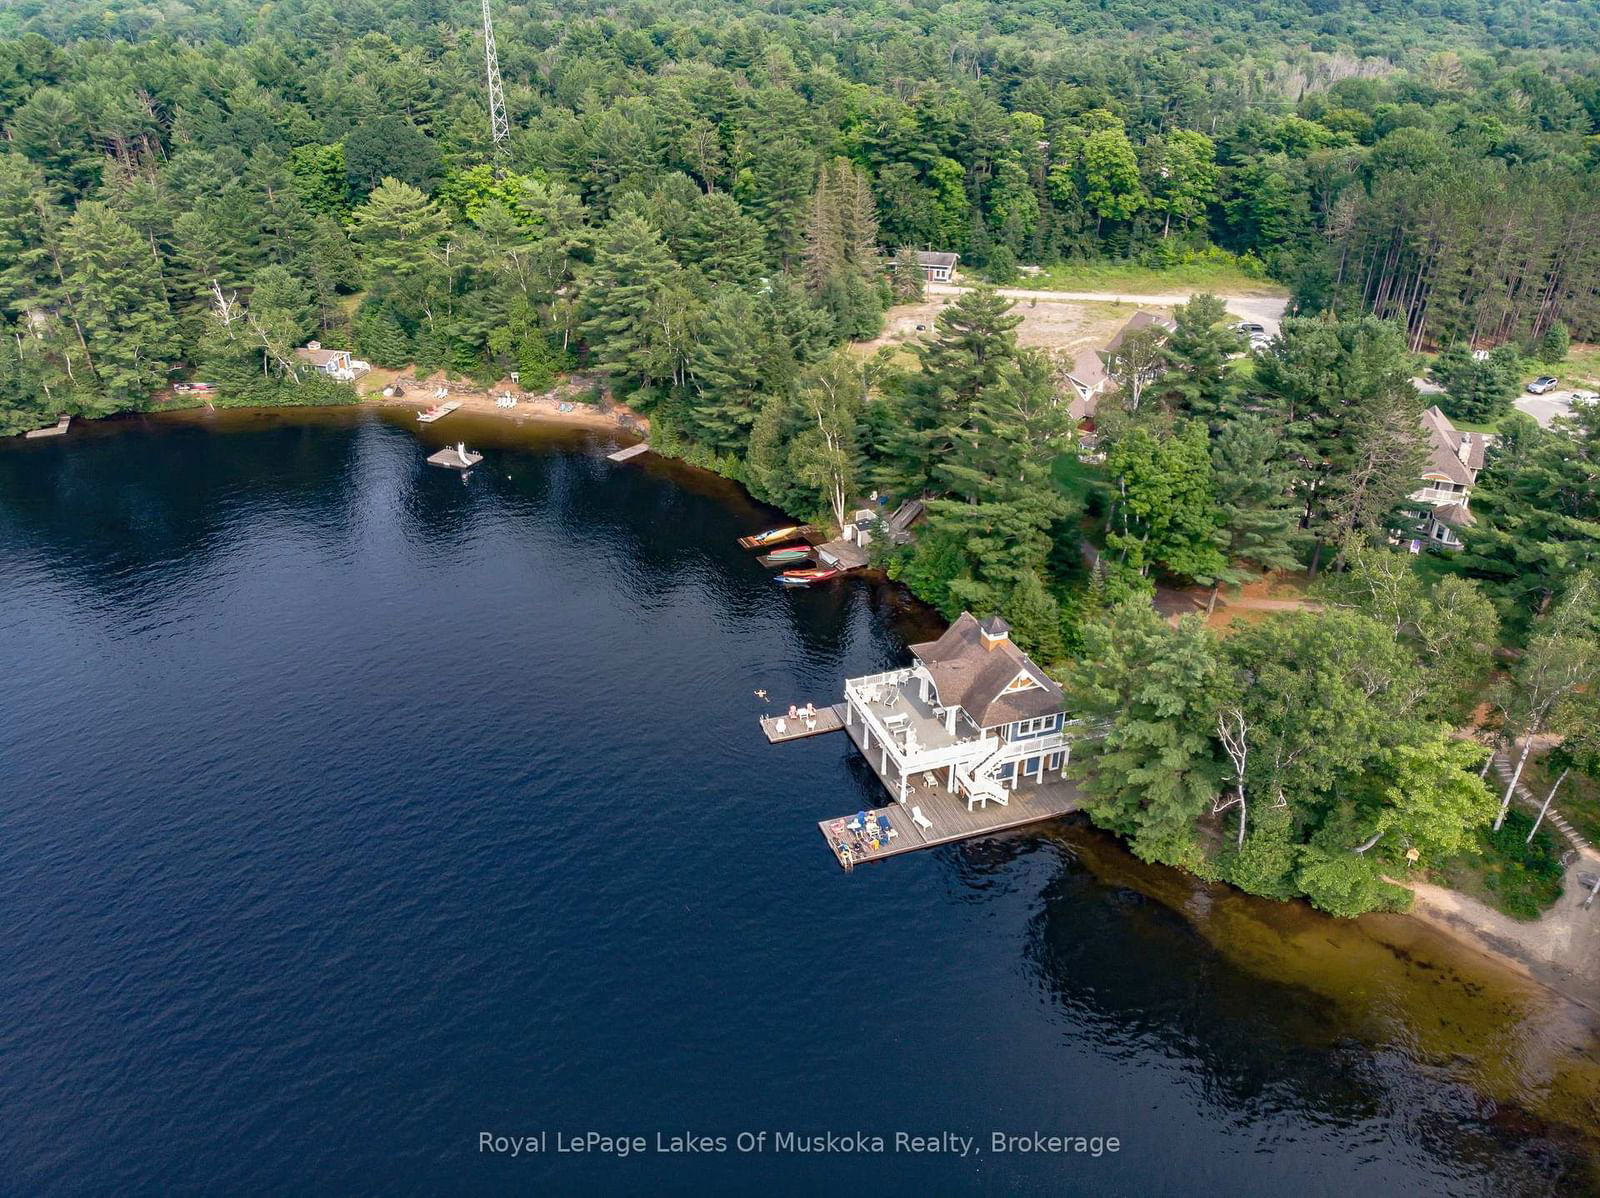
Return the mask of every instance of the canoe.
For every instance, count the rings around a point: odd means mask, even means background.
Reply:
[[[841,572],[835,567],[814,567],[810,568],[784,571],[780,578],[807,583],[828,580]]]
[[[776,549],[758,558],[761,564],[769,566],[792,565],[809,560],[815,551],[811,546],[797,545]]]
[[[786,527],[772,529],[753,535],[739,538],[738,543],[745,548],[762,548],[783,541],[788,540],[803,533],[805,526],[784,526]]]

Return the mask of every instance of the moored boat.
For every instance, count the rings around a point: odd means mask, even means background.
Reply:
[[[779,577],[780,581],[787,581],[790,585],[807,584],[828,580],[838,575],[841,571],[833,567],[811,567],[813,568],[797,569],[784,571]]]
[[[745,548],[764,548],[803,534],[806,526],[784,526],[748,536],[738,538],[738,543]]]
[[[812,546],[805,545],[790,545],[773,550],[757,559],[766,566],[792,565],[809,560],[815,552]]]

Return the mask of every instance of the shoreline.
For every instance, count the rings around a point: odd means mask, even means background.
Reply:
[[[520,398],[515,408],[498,407],[490,396],[452,394],[449,400],[461,404],[458,411],[479,416],[489,416],[517,424],[541,424],[616,433],[640,442],[648,438],[648,420],[620,404],[605,410],[573,401],[572,411],[562,412],[559,407],[560,400],[542,397]],[[432,399],[365,394],[351,406],[417,412],[433,405]],[[418,432],[433,426],[418,426]]]
[[[1582,987],[1600,982],[1600,962],[1595,962],[1594,977],[1570,969],[1538,953],[1526,943],[1525,930],[1539,928],[1541,921],[1525,924],[1510,920],[1466,895],[1427,883],[1404,883],[1414,896],[1410,910],[1382,914],[1412,919],[1443,934],[1496,965],[1511,969],[1559,998],[1600,1014],[1600,1005],[1581,996]],[[502,420],[508,426],[540,426],[611,433],[635,443],[648,438],[648,421],[621,404],[604,409],[561,398],[564,387],[546,393],[519,399],[517,408],[497,407],[490,393],[453,393],[449,398],[461,404],[459,411]],[[417,411],[433,404],[431,397],[413,393],[399,397],[364,392],[352,403],[308,406],[274,405],[247,408],[213,407],[203,404],[167,411],[174,416],[251,412],[279,414],[356,409]],[[678,468],[738,486],[751,502],[759,502],[736,480],[678,458],[667,458]],[[115,424],[118,416],[83,421],[88,426]],[[911,601],[922,602],[904,583],[893,582]],[[419,436],[434,426],[420,426],[408,421],[408,430]],[[1569,901],[1566,897],[1543,918],[1550,919]],[[873,571],[875,585],[894,581]],[[560,412],[559,403],[573,402],[573,411]],[[1120,837],[1115,840],[1127,851]]]

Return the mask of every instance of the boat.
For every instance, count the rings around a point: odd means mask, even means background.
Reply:
[[[793,565],[811,558],[814,552],[813,546],[805,545],[790,545],[773,550],[757,559],[764,565],[770,566],[787,565]]]
[[[805,585],[830,579],[842,572],[834,567],[813,567],[784,571],[777,580],[787,585]]]
[[[768,530],[754,535],[738,538],[740,546],[749,549],[766,547],[802,535],[806,530],[805,526],[787,526]]]

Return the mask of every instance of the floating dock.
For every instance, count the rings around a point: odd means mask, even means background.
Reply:
[[[29,431],[24,434],[24,439],[36,439],[60,436],[65,434],[68,430],[71,419],[70,415],[62,415],[56,424],[42,429],[37,429]]]
[[[614,462],[624,462],[650,451],[650,446],[648,442],[642,442],[635,445],[624,448],[607,455],[608,460]]]
[[[462,405],[460,401],[449,401],[437,405],[425,412],[419,413],[417,419],[420,424],[430,424],[446,416],[459,409]]]
[[[967,800],[945,788],[943,772],[912,777],[904,804],[896,802],[868,811],[869,823],[875,825],[878,816],[886,817],[895,834],[874,850],[866,838],[853,836],[847,828],[854,815],[819,821],[818,827],[842,867],[1018,828],[1069,814],[1080,809],[1084,798],[1075,784],[1066,780],[1024,784],[1007,793],[1007,803],[978,805],[969,810]],[[877,753],[863,750],[864,729],[859,722],[843,727],[891,795],[898,792],[898,781],[882,774]],[[920,827],[914,819],[913,807],[919,810],[930,827]],[[841,843],[848,847],[848,856],[840,851]]]
[[[465,471],[472,468],[483,460],[483,455],[466,449],[463,443],[440,450],[426,459],[430,465]]]
[[[774,744],[816,736],[841,730],[844,725],[845,705],[841,703],[824,708],[819,708],[809,727],[804,717],[792,720],[785,715],[761,717],[760,724],[770,743]]]

